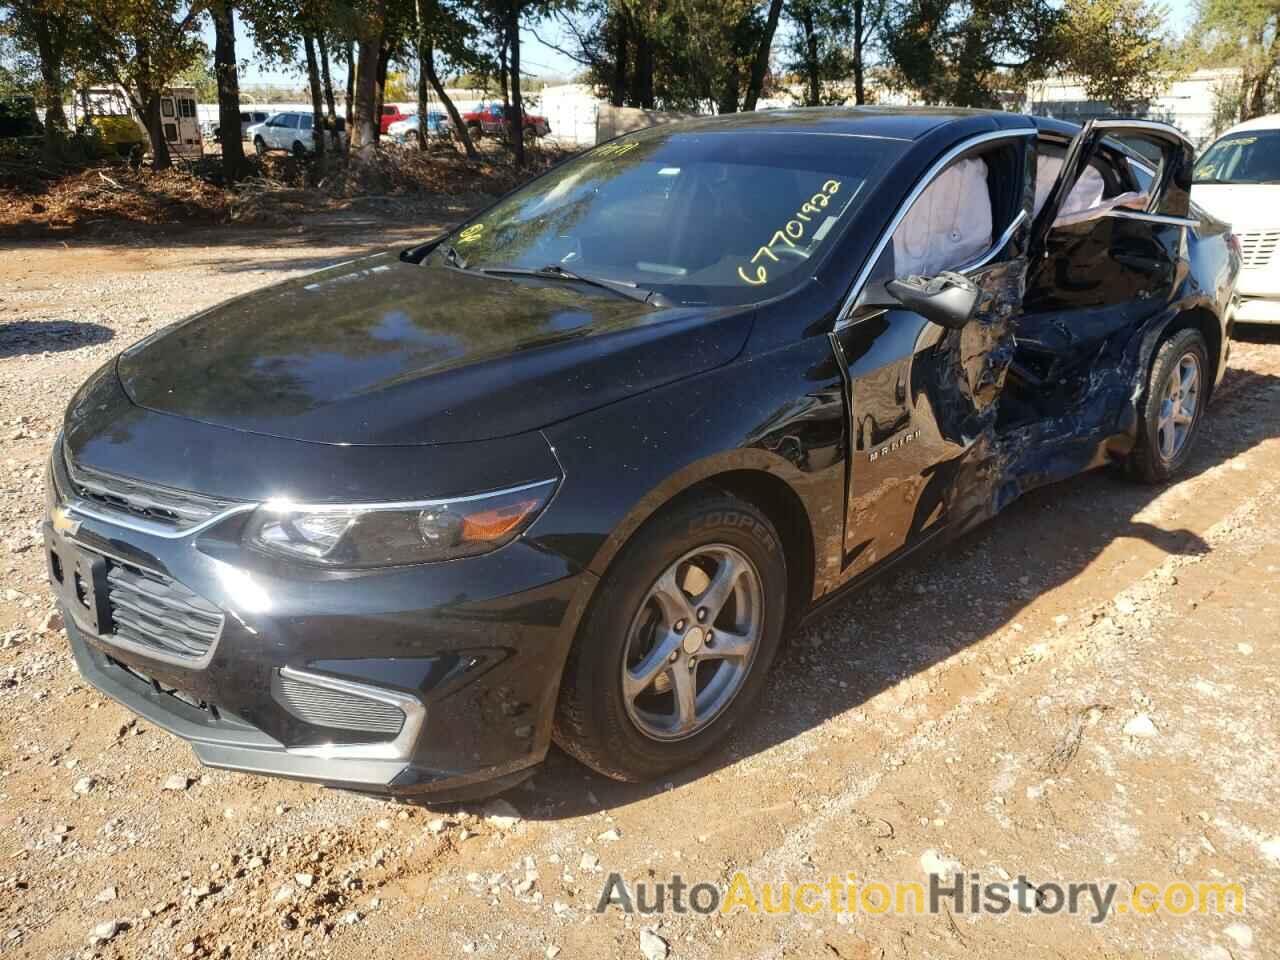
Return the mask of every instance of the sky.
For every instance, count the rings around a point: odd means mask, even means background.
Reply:
[[[526,73],[538,76],[552,76],[570,78],[582,69],[577,63],[538,40],[535,34],[568,49],[572,49],[572,41],[564,36],[560,27],[555,22],[548,22],[531,29],[527,27],[521,31],[522,75]],[[305,69],[303,65],[293,69],[264,67],[257,59],[250,43],[251,37],[243,26],[237,21],[237,54],[243,62],[247,56],[252,58],[240,73],[240,82],[245,85],[264,84],[295,84],[305,79]],[[206,22],[203,27],[203,38],[211,51],[214,45],[213,24]],[[335,76],[335,84],[340,82]]]
[[[580,65],[558,51],[540,41],[539,37],[570,50],[575,44],[555,20],[545,22],[533,28],[525,27],[521,33],[522,72],[542,77],[570,78],[581,70]],[[241,84],[295,84],[304,78],[304,70],[300,68],[290,69],[266,68],[254,57],[241,73]],[[1196,0],[1165,0],[1170,28],[1176,36],[1186,32],[1194,17]],[[242,60],[252,52],[243,28],[237,23],[238,52]],[[214,42],[212,24],[206,23],[204,27],[204,39],[211,50]]]

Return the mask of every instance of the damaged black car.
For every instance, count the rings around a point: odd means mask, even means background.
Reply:
[[[1173,127],[1141,121],[1060,122],[1005,113],[854,108],[765,112],[666,125],[611,141],[562,164],[436,241],[331,267],[233,300],[149,337],[101,368],[73,399],[51,458],[45,536],[50,573],[80,672],[102,691],[190,743],[203,763],[374,792],[456,798],[500,790],[530,775],[554,743],[598,772],[630,781],[658,777],[714,749],[757,705],[782,638],[806,617],[896,563],[987,521],[1027,490],[1108,464],[1144,483],[1165,483],[1187,463],[1230,350],[1227,311],[1241,260],[1228,228],[1189,204],[1193,148]]]

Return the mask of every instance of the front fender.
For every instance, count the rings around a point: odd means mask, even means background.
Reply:
[[[743,471],[769,474],[785,483],[798,497],[806,513],[815,550],[815,588],[838,575],[844,519],[847,437],[841,380],[827,338],[818,336],[595,410],[543,431],[561,463],[564,479],[554,502],[525,537],[566,555],[600,576],[639,527],[670,501],[699,484],[728,473]]]

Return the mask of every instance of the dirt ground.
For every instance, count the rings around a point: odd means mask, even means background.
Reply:
[[[1249,960],[1280,955],[1280,753],[1280,333],[1243,332],[1188,476],[1166,489],[1139,488],[1104,470],[1031,495],[983,530],[861,593],[794,638],[776,668],[759,716],[722,752],[669,783],[641,787],[606,782],[556,753],[533,779],[504,798],[514,809],[400,806],[308,785],[200,769],[183,743],[135,719],[80,681],[51,610],[37,538],[44,460],[68,396],[97,365],[158,326],[229,296],[384,244],[432,233],[432,223],[397,227],[345,215],[286,230],[193,232],[169,239],[0,244],[0,953],[31,958],[232,956],[583,958],[1188,958]],[[1123,899],[1141,882],[1238,881],[1248,897],[1242,915],[1119,914],[1095,924],[1080,916],[868,915],[634,915],[593,912],[609,872],[630,882],[681,877],[726,887],[736,870],[763,881],[910,880],[959,869],[989,880],[1025,874],[1032,883],[1117,880]]]

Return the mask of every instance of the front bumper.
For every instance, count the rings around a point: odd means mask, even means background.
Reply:
[[[495,792],[527,776],[548,750],[561,669],[595,578],[559,553],[518,539],[494,553],[446,563],[355,571],[323,570],[271,559],[240,545],[248,513],[229,511],[217,522],[182,535],[164,534],[65,499],[66,475],[55,452],[51,468],[45,538],[50,574],[77,663],[85,680],[146,719],[191,743],[198,759],[209,766],[322,782],[327,785],[390,794],[430,794],[437,799],[463,799]],[[211,614],[218,626],[203,633],[207,648],[193,651],[150,643],[144,628],[196,641]],[[152,605],[142,621],[136,607]]]
[[[1253,297],[1245,295],[1237,294],[1232,303],[1232,321],[1239,323],[1262,324],[1280,324],[1280,299],[1273,298]]]

